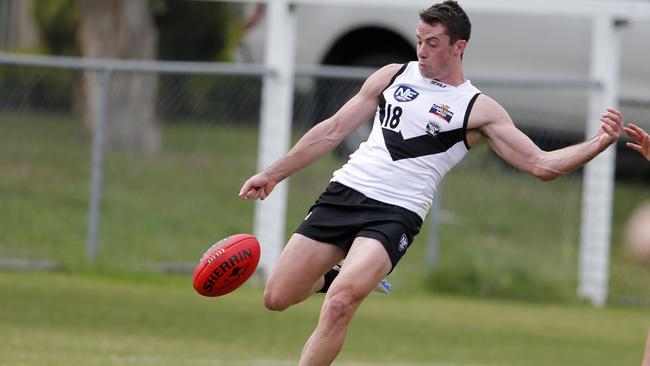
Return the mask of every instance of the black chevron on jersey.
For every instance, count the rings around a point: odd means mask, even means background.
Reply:
[[[424,219],[432,203],[442,179],[448,171],[461,161],[470,149],[466,138],[472,106],[480,92],[468,79],[458,85],[448,85],[444,88],[431,84],[431,80],[423,76],[417,61],[412,61],[396,73],[382,92],[377,95],[377,106],[371,132],[367,141],[363,141],[344,166],[334,172],[331,179],[364,194],[368,197],[412,211]],[[430,111],[434,104],[453,112],[450,119],[445,121],[439,120]],[[418,97],[408,100],[400,97],[405,95],[401,89],[410,88],[418,93]]]
[[[401,132],[397,132],[384,128],[382,130],[386,146],[390,154],[393,161],[404,159],[413,158],[445,152],[457,143],[463,141],[465,137],[465,132],[462,128],[448,131],[440,132],[435,136],[427,134],[407,139],[404,138]]]

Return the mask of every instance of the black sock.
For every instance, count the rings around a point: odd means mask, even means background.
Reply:
[[[324,276],[324,284],[322,288],[316,292],[320,293],[326,293],[334,279],[336,278],[339,273],[339,270],[333,268],[328,271]]]

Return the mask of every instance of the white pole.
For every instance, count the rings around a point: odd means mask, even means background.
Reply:
[[[295,40],[295,12],[287,0],[275,0],[267,3],[267,22],[265,50],[265,67],[273,71],[264,77],[262,90],[260,135],[258,155],[258,170],[267,167],[288,151],[290,143],[293,99]],[[265,201],[256,201],[254,223],[254,233],[260,242],[262,254],[259,266],[263,277],[268,276],[285,243],[285,228],[288,184],[286,181],[277,185],[271,195]]]
[[[579,270],[578,296],[590,300],[592,304],[598,307],[604,306],[607,299],[613,192],[614,186],[615,154],[617,154],[613,144],[585,167],[583,185]],[[586,135],[589,139],[596,134],[600,125],[599,118],[607,107],[616,107],[618,103],[620,50],[620,30],[625,23],[607,16],[593,18],[591,49],[591,79],[600,81],[602,87],[591,92],[587,117]]]

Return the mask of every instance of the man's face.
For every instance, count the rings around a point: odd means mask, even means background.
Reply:
[[[458,40],[454,44],[450,45],[450,38],[446,33],[447,29],[444,25],[437,23],[433,26],[420,20],[417,26],[416,34],[417,42],[417,53],[420,71],[423,76],[432,79],[444,78],[448,73],[451,67],[453,58],[461,54],[464,49],[466,42],[462,40]]]

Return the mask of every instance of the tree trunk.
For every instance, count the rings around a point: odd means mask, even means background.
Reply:
[[[23,0],[21,1],[12,1],[15,5],[15,10],[14,19],[16,23],[15,33],[13,34],[12,47],[20,49],[32,49],[38,46],[39,41],[38,36],[38,29],[33,14],[33,9],[34,4],[33,0]]]
[[[82,0],[81,21],[79,38],[83,57],[90,58],[140,59],[154,59],[156,53],[157,33],[147,0]],[[110,80],[107,107],[106,146],[110,149],[125,149],[150,153],[159,152],[161,145],[161,138],[156,119],[155,108],[157,89],[157,75],[148,73],[112,72]],[[85,72],[84,77],[85,112],[84,123],[87,130],[92,133],[98,89],[97,76],[95,72]]]

